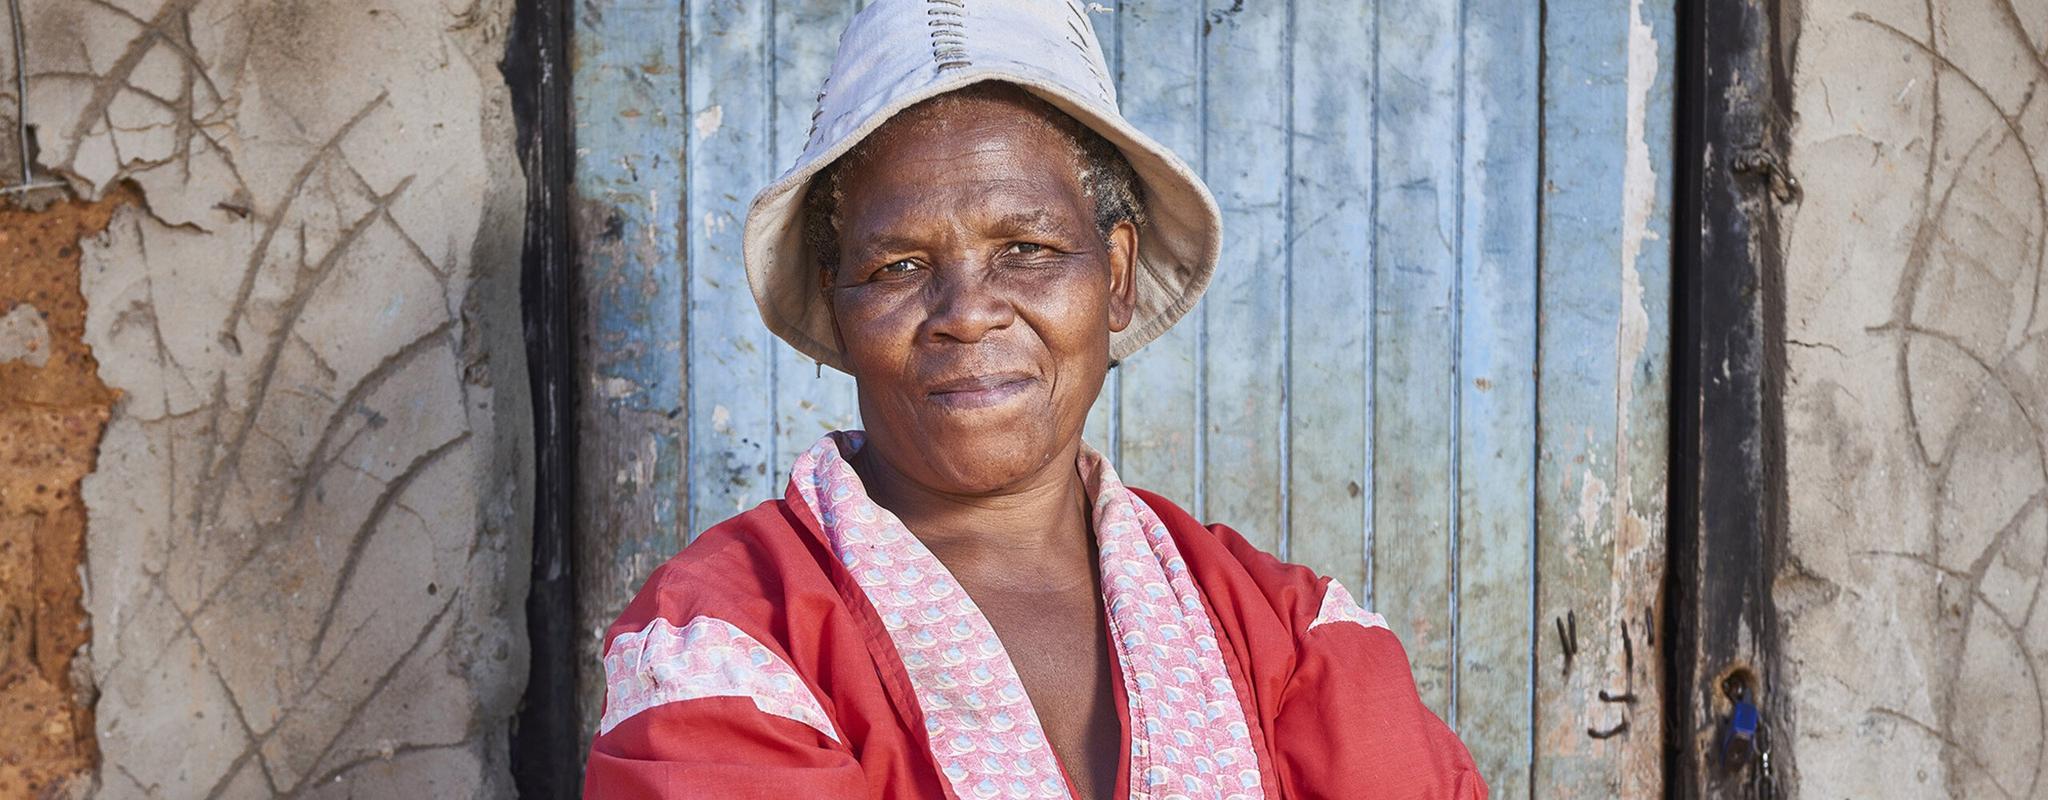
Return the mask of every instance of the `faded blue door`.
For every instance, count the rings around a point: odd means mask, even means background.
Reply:
[[[1159,490],[1275,552],[1342,580],[1387,617],[1407,646],[1423,699],[1465,737],[1499,797],[1659,794],[1661,744],[1653,604],[1663,574],[1673,5],[1632,0],[1211,1],[1128,0],[1086,4],[1119,83],[1124,113],[1199,168],[1223,207],[1226,229],[1221,269],[1205,300],[1180,327],[1116,369],[1086,433],[1132,484]],[[699,530],[779,492],[790,459],[828,429],[858,425],[851,380],[801,358],[758,322],[740,263],[740,224],[751,196],[798,153],[839,30],[860,4],[846,0],[581,0],[573,45],[577,226],[585,340],[577,568],[586,647],[585,711],[601,696],[597,634],[649,571]]]

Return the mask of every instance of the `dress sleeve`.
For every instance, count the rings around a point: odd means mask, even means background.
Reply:
[[[1361,607],[1341,584],[1298,565],[1285,563],[1254,546],[1227,526],[1218,524],[1205,527],[1264,599],[1271,616],[1239,623],[1244,647],[1259,649],[1247,654],[1257,691],[1279,699],[1262,701],[1277,778],[1288,798],[1368,798],[1372,800],[1485,800],[1488,790],[1460,738],[1421,702],[1405,651],[1382,617]],[[1234,594],[1236,603],[1246,603],[1251,592]],[[1253,636],[1253,630],[1271,630],[1271,635]]]
[[[1388,799],[1485,800],[1488,791],[1463,743],[1419,698],[1405,651],[1379,615],[1363,610],[1335,580],[1318,579],[1325,587],[1314,617],[1299,627],[1298,662],[1284,692],[1275,725],[1279,772],[1291,798],[1371,797]]]
[[[800,786],[803,796],[828,799],[867,797],[867,787],[858,763],[808,684],[773,650],[727,621],[700,615],[679,628],[660,616],[639,630],[616,634],[607,648],[605,663],[607,688],[604,713],[587,762],[584,790],[585,798],[784,798]]]

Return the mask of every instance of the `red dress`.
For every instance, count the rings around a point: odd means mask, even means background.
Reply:
[[[870,506],[835,445],[860,446],[858,434],[834,434],[801,459],[785,495],[715,526],[657,570],[607,633],[607,709],[587,762],[586,798],[952,798],[1065,796],[1070,790],[991,631],[947,573],[889,515]],[[1258,551],[1228,526],[1204,526],[1163,497],[1125,487],[1092,451],[1080,466],[1094,494],[1114,660],[1123,677],[1116,698],[1126,743],[1117,782],[1131,798],[1484,798],[1487,791],[1461,741],[1419,700],[1402,647],[1380,618],[1359,608],[1337,583]]]

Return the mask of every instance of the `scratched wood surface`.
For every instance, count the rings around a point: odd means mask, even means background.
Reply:
[[[576,303],[577,375],[575,517],[572,552],[577,601],[578,702],[586,750],[602,696],[601,635],[647,575],[687,540],[689,416],[685,413],[682,348],[687,342],[680,206],[684,169],[680,147],[685,133],[681,37],[645,36],[640,31],[679,31],[683,13],[673,0],[613,1],[576,7],[570,39],[571,115],[574,133],[571,220]]]
[[[1452,659],[1456,640],[1452,570],[1455,540],[1451,529],[1453,446],[1460,432],[1455,424],[1456,337],[1452,316],[1461,245],[1459,149],[1461,145],[1459,3],[1455,0],[1382,3],[1379,15],[1379,97],[1383,113],[1378,128],[1379,168],[1374,186],[1377,195],[1375,257],[1373,412],[1374,463],[1374,601],[1408,646],[1416,683],[1425,703],[1448,719],[1455,715],[1448,698],[1456,675]]]
[[[1662,708],[1656,644],[1666,633],[1654,630],[1665,560],[1669,389],[1670,274],[1669,215],[1673,166],[1670,144],[1675,8],[1639,0],[1551,0],[1545,25],[1543,201],[1541,223],[1537,495],[1537,620],[1534,795],[1540,797],[1661,797]],[[1576,654],[1566,666],[1555,620],[1576,619]],[[1602,691],[1610,697],[1636,695],[1636,702],[1603,702]]]
[[[1531,345],[1538,337],[1537,241],[1531,233],[1538,218],[1537,165],[1528,155],[1541,133],[1535,113],[1539,74],[1527,66],[1540,55],[1538,19],[1524,12],[1527,0],[1470,0],[1463,19],[1460,173],[1460,270],[1453,288],[1456,370],[1452,387],[1455,412],[1453,543],[1454,684],[1448,693],[1449,713],[1460,730],[1486,734],[1471,744],[1475,758],[1499,797],[1529,797],[1530,722],[1533,612],[1529,600],[1536,576],[1532,551],[1537,528],[1532,499],[1537,442]]]
[[[1661,573],[1667,251],[1670,8],[1553,1],[1547,29],[1536,4],[1509,0],[1118,1],[1090,4],[1127,116],[1203,172],[1226,217],[1222,267],[1207,297],[1181,325],[1113,371],[1085,432],[1131,484],[1156,489],[1279,554],[1337,578],[1390,618],[1407,647],[1424,700],[1465,737],[1498,797],[1637,790],[1627,776],[1656,745],[1654,669],[1646,642],[1635,642],[1638,705],[1610,709],[1593,697],[1609,663],[1621,681],[1618,623]],[[598,52],[620,66],[641,57],[679,58],[682,75],[656,103],[615,74],[577,71],[579,125],[578,162],[614,183],[577,182],[622,223],[632,248],[586,252],[604,270],[667,292],[603,301],[669,309],[677,324],[593,342],[647,356],[645,376],[593,358],[588,378],[608,403],[671,387],[678,431],[584,428],[585,452],[639,452],[650,441],[688,454],[684,475],[584,482],[624,508],[601,522],[670,534],[593,532],[581,558],[608,574],[581,598],[590,618],[608,616],[678,540],[780,491],[789,460],[827,429],[859,424],[852,380],[805,360],[761,328],[740,268],[739,227],[748,199],[801,150],[817,88],[856,0],[691,0],[663,18],[623,0],[584,1],[577,34],[613,37]],[[1582,651],[1566,676],[1549,619],[1576,608]],[[1624,711],[1636,715],[1630,736],[1594,741],[1583,730]],[[675,516],[643,525],[648,494],[674,493]],[[648,172],[648,153],[680,156],[678,169]],[[651,248],[630,236],[670,236]]]

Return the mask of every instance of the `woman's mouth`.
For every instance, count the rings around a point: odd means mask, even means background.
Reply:
[[[929,389],[927,395],[933,402],[951,409],[961,410],[983,408],[998,405],[1023,393],[1036,380],[1029,375],[1021,373],[1000,373],[950,380],[935,384]]]

